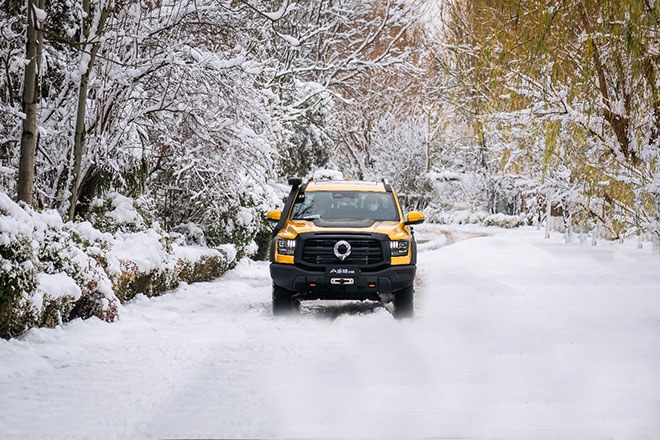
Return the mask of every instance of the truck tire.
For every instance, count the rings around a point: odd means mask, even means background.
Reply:
[[[295,292],[273,285],[272,292],[272,308],[273,314],[277,316],[289,314],[299,309],[299,301],[292,296]]]
[[[414,286],[412,285],[395,292],[394,297],[394,312],[393,314],[396,319],[407,318],[413,317],[414,313]]]

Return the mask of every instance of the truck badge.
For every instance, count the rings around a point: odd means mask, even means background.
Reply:
[[[344,240],[339,240],[334,246],[333,250],[336,257],[342,261],[344,261],[351,253],[351,246],[348,242]]]

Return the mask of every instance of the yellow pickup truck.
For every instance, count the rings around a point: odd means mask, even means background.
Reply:
[[[351,300],[371,300],[394,303],[394,316],[398,318],[413,316],[414,282],[416,267],[416,246],[411,225],[422,223],[425,216],[419,212],[411,212],[404,216],[396,194],[391,185],[385,180],[378,182],[326,180],[302,182],[300,178],[289,178],[291,189],[282,211],[272,210],[267,213],[267,218],[275,224],[270,252],[270,271],[273,282],[272,301],[273,313],[277,315],[288,313],[297,309],[301,300],[324,299]]]

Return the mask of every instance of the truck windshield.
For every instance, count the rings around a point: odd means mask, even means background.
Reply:
[[[358,191],[314,191],[304,193],[302,197],[299,196],[293,206],[290,219],[295,220],[328,220],[345,219],[387,221],[399,221],[400,217],[392,193],[382,193]]]

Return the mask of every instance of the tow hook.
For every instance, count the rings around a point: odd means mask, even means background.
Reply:
[[[329,282],[333,285],[350,285],[354,284],[355,280],[352,278],[331,278]]]

